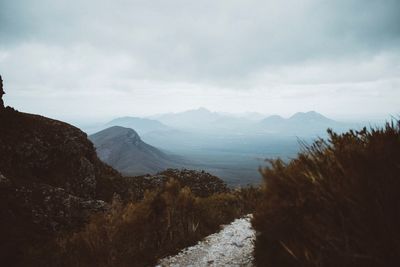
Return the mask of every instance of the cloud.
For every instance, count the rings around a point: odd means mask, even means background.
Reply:
[[[9,89],[8,99],[11,103],[33,111],[39,109],[39,104],[32,103],[28,99],[35,97],[45,114],[54,114],[55,109],[45,110],[44,95],[60,106],[67,96],[77,103],[74,109],[82,111],[89,98],[94,113],[105,115],[127,112],[148,113],[195,107],[199,105],[229,110],[242,109],[284,113],[293,109],[310,109],[317,108],[331,112],[344,101],[349,105],[343,108],[343,113],[357,112],[355,105],[368,105],[369,112],[393,112],[395,103],[381,92],[397,98],[400,69],[400,2],[396,0],[346,0],[330,1],[308,0],[267,1],[257,0],[206,0],[202,1],[88,0],[59,0],[14,0],[0,2],[0,68]],[[122,108],[120,104],[103,105],[110,96],[124,104],[133,103],[130,107]],[[375,95],[381,96],[378,100],[372,100]],[[359,95],[370,95],[370,100]],[[243,98],[248,104],[240,103]],[[322,101],[320,105],[312,101]],[[158,98],[169,99],[163,102]],[[24,102],[17,102],[24,97]]]

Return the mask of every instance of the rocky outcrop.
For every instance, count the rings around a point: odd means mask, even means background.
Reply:
[[[97,198],[105,200],[111,197],[101,193],[104,181],[120,176],[118,172],[103,163],[98,159],[93,145],[87,138],[86,134],[74,127],[65,123],[40,116],[22,113],[7,109],[0,114],[0,170],[4,176],[13,181],[18,185],[37,183],[63,188],[67,193],[84,198]]]
[[[3,81],[1,75],[0,76],[0,113],[4,108],[4,103],[2,98],[5,93],[3,89]]]
[[[173,178],[180,182],[182,186],[190,187],[192,192],[196,195],[200,197],[207,197],[217,193],[224,193],[229,191],[225,182],[219,178],[204,171],[189,170],[185,169],[181,170],[172,169],[168,169],[160,173],[160,174],[170,178]]]
[[[10,107],[0,112],[0,235],[2,239],[0,243],[0,256],[13,265],[18,265],[18,259],[23,258],[24,253],[31,250],[33,246],[53,237],[54,233],[79,228],[88,219],[89,215],[106,209],[114,193],[120,192],[123,187],[122,178],[119,173],[99,160],[93,145],[82,131],[68,124],[36,115],[17,112]]]
[[[230,191],[224,181],[217,177],[203,171],[190,170],[184,169],[179,170],[177,169],[168,169],[155,175],[148,175],[133,177],[125,177],[124,181],[126,185],[126,189],[125,196],[135,200],[140,200],[143,196],[146,190],[152,190],[162,188],[168,180],[173,179],[179,182],[182,187],[189,187],[194,195],[200,197],[207,197],[219,193],[225,193]]]

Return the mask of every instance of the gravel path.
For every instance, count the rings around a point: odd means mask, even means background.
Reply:
[[[177,255],[166,258],[160,260],[158,266],[167,266],[176,267],[191,266],[195,267],[199,266],[252,266],[253,256],[252,257],[253,247],[253,242],[255,238],[255,233],[250,224],[251,215],[248,215],[240,219],[237,219],[229,225],[224,226],[220,232],[210,235],[196,245],[183,250]]]

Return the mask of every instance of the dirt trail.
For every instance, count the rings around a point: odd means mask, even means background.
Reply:
[[[253,258],[252,254],[253,250],[253,242],[255,238],[255,233],[250,224],[251,214],[240,219],[237,219],[229,225],[224,226],[220,232],[210,235],[196,245],[182,250],[179,254],[160,260],[158,266],[167,266],[176,267],[191,266],[195,267],[200,266],[253,266],[252,262]]]

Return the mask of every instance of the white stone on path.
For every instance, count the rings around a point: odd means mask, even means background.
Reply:
[[[183,250],[177,255],[161,259],[158,266],[169,267],[191,267],[212,266],[244,266],[249,267],[253,266],[253,253],[255,236],[255,232],[252,228],[250,223],[251,215],[248,215],[242,218],[237,219],[230,224],[224,226],[220,232],[210,235],[196,245]]]

